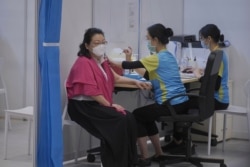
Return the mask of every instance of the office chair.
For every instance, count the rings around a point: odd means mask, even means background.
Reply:
[[[247,106],[243,107],[242,106],[230,105],[229,106],[227,109],[221,110],[215,110],[215,113],[220,113],[224,115],[223,124],[223,136],[222,151],[224,151],[225,139],[226,131],[226,127],[227,115],[232,115],[245,116],[247,119],[248,126],[249,142],[250,140],[250,80],[247,80],[244,86],[244,90],[243,90],[245,94],[247,102]],[[208,155],[210,155],[210,149],[211,149],[209,141],[210,143],[211,139],[212,123],[212,115],[209,119],[208,139]]]
[[[26,118],[27,119],[29,123],[28,132],[28,155],[31,155],[31,147],[32,143],[31,141],[32,137],[31,135],[32,127],[31,129],[32,124],[31,122],[34,118],[34,111],[33,106],[27,106],[27,107],[19,109],[11,110],[5,110],[5,125],[4,142],[4,159],[7,159],[7,154],[8,136],[8,130],[9,130],[8,126],[10,121],[11,121],[10,117],[13,116],[17,116],[22,118]]]
[[[175,122],[177,127],[178,128],[182,128],[184,133],[186,134],[185,141],[187,147],[185,156],[175,155],[166,155],[163,161],[162,160],[159,164],[160,167],[166,166],[164,165],[184,162],[188,162],[198,167],[202,167],[202,162],[211,163],[216,163],[220,164],[220,167],[226,167],[226,164],[224,163],[224,159],[217,159],[197,157],[191,157],[191,143],[192,145],[191,136],[191,127],[194,122],[200,122],[206,120],[214,114],[214,93],[215,85],[218,73],[222,58],[222,51],[213,51],[209,55],[204,75],[203,82],[202,82],[198,93],[192,93],[180,94],[173,97],[169,99],[164,103],[170,110],[171,116],[162,116],[158,118],[158,121],[163,123],[170,122]],[[187,96],[191,99],[197,100],[197,106],[189,107],[187,114],[177,114],[173,107],[171,106],[170,101],[176,98],[182,96]]]
[[[63,112],[62,117],[62,129],[63,129],[65,125],[72,126],[80,126],[77,123],[67,118],[67,110],[68,112],[67,108],[68,104],[67,96],[66,85],[66,80],[64,83],[64,89],[66,96],[66,101],[65,103]],[[90,162],[94,162],[96,158],[95,157],[96,155],[100,155],[100,151],[101,151],[100,147],[96,147],[94,148],[88,149],[87,152],[88,153],[87,156],[87,161]],[[74,159],[76,164],[78,162],[78,158],[80,150],[79,151],[80,147],[79,148],[80,144],[80,141],[81,135],[83,131],[82,127],[81,127],[79,135],[79,139],[78,144],[76,141],[75,146],[75,156],[74,154],[75,159]]]

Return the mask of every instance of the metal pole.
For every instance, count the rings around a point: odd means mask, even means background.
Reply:
[[[140,28],[141,30],[141,0],[138,0],[138,10],[139,8],[138,13],[138,50],[137,51],[138,55],[137,59],[139,60],[141,56],[140,57],[141,53],[140,41],[141,39],[140,40],[141,36],[140,32],[141,34]]]
[[[24,45],[25,45],[24,48],[24,61],[23,78],[23,104],[22,104],[24,108],[27,104],[26,105],[27,100],[27,93],[26,89],[27,91],[26,85],[27,87],[27,59],[28,41],[27,42],[28,36],[27,38],[28,32],[27,33],[28,29],[28,0],[26,0],[25,3],[25,14],[24,12],[25,16],[24,33],[24,42],[25,40]]]
[[[40,0],[35,0],[35,6],[34,4],[35,10],[35,45],[34,56],[35,54],[34,63],[34,71],[35,69],[34,78],[34,114],[33,129],[34,127],[33,133],[34,131],[33,140],[33,167],[36,167],[36,162],[37,158],[36,156],[37,144],[38,124],[38,115],[39,109],[38,111],[39,97],[39,78],[38,61],[38,24],[39,8]]]

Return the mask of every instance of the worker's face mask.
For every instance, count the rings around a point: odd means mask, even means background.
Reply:
[[[151,45],[151,41],[149,39],[147,45],[149,52],[150,50],[150,54],[155,54],[156,52],[156,47]]]
[[[106,46],[104,44],[101,44],[97,45],[97,46],[93,48],[93,52],[96,56],[100,57],[104,55],[106,51]]]
[[[201,42],[201,46],[206,49],[209,49],[209,45],[205,44],[204,40],[199,41]]]

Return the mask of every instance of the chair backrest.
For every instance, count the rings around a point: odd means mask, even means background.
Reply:
[[[65,102],[62,115],[62,128],[65,124],[65,121],[67,113],[68,98],[67,96],[66,83],[66,79],[64,82],[64,87],[63,85],[65,96]]]
[[[1,56],[0,59],[0,89],[6,90],[6,87],[4,79],[2,75],[4,74],[2,73],[3,71],[3,66],[2,68],[3,64],[3,60]]]
[[[244,92],[246,96],[247,100],[247,111],[249,114],[250,116],[250,79],[248,80],[247,80],[244,86]]]
[[[204,74],[203,78],[199,92],[199,97],[200,95],[199,102],[199,117],[200,121],[202,121],[208,118],[214,114],[214,93],[216,82],[218,76],[219,68],[221,64],[223,53],[221,50],[219,50],[211,52],[208,58]]]
[[[4,79],[3,79],[1,71],[0,72],[0,110],[3,111],[1,110],[5,110],[7,109],[8,111],[9,107],[7,92],[6,85]]]
[[[63,129],[64,125],[72,125],[76,126],[78,124],[73,121],[69,119],[68,118],[67,114],[68,110],[68,99],[66,87],[66,80],[64,83],[64,89],[65,95],[66,97],[63,111],[62,116],[62,127]]]

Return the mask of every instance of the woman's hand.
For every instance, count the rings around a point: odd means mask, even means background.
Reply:
[[[117,112],[119,112],[123,114],[124,115],[126,115],[125,108],[118,104],[112,104],[111,106],[115,108]]]
[[[204,70],[199,68],[195,68],[197,69],[193,69],[193,73],[198,79],[202,77]]]
[[[125,52],[126,57],[126,61],[131,61],[132,59],[132,49],[133,48],[129,47],[128,48],[123,50],[124,54]]]
[[[152,88],[152,86],[150,82],[144,82],[136,80],[135,83],[138,88],[142,89],[151,90]]]

